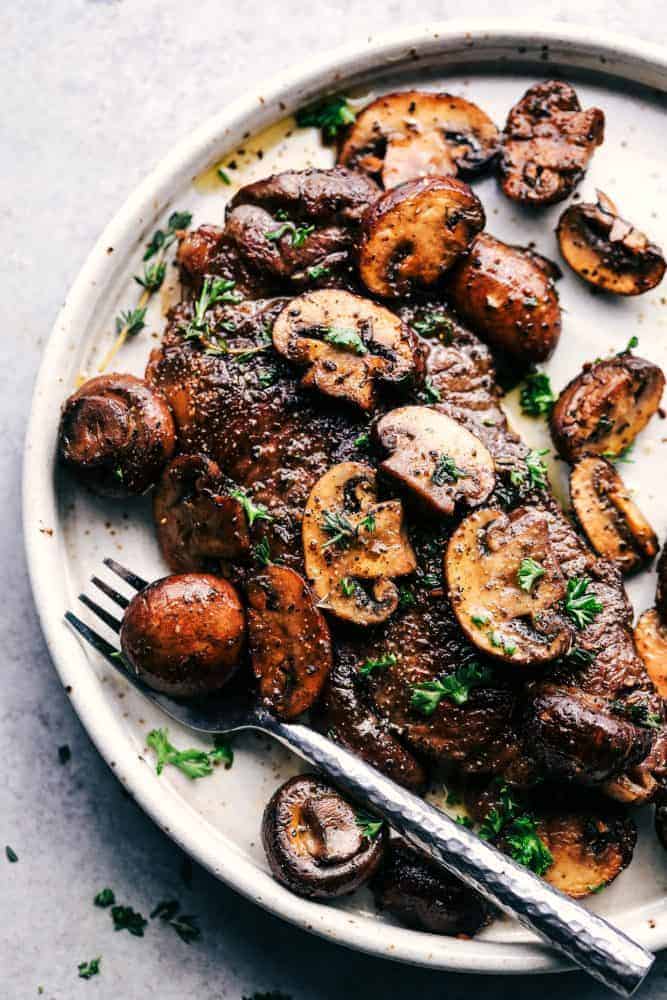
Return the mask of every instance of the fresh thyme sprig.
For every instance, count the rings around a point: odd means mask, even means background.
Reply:
[[[234,290],[236,282],[228,279],[216,277],[204,279],[199,297],[195,305],[194,315],[189,322],[180,328],[184,340],[198,340],[205,348],[207,353],[227,353],[227,347],[225,342],[215,343],[211,340],[211,331],[207,313],[215,305],[223,303],[238,303],[242,297]]]

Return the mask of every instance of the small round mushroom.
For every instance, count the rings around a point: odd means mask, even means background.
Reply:
[[[604,113],[596,107],[582,112],[576,92],[568,83],[551,80],[531,86],[510,112],[503,132],[500,164],[502,191],[513,200],[532,205],[547,205],[564,200],[581,180],[596,147],[602,143],[604,136]]]
[[[570,471],[570,495],[575,514],[592,547],[599,555],[616,563],[624,574],[633,572],[654,557],[658,550],[658,541],[653,529],[632,499],[621,478],[610,462],[600,456],[588,456],[579,460]]]
[[[317,700],[332,666],[332,650],[329,629],[323,615],[317,609],[308,586],[298,573],[286,567],[269,565],[249,582],[247,589],[249,646],[252,666],[259,685],[259,692],[263,703],[281,719],[290,720],[305,712]]]
[[[552,437],[560,456],[573,463],[586,454],[617,456],[630,446],[639,432],[644,428],[659,406],[665,382],[661,369],[650,362],[626,352],[609,359],[585,366],[583,371],[570,382],[562,392],[551,413],[550,426]]]
[[[657,608],[653,608],[644,612],[639,618],[635,627],[634,634],[636,648],[645,665],[648,675],[662,698],[667,700],[667,624],[661,621]]]
[[[399,839],[392,839],[387,846],[383,860],[374,878],[371,886],[378,909],[385,910],[408,926],[415,929],[443,935],[472,937],[491,920],[491,907],[481,895]]]
[[[165,561],[174,572],[199,571],[212,568],[211,564],[229,560],[243,560],[249,552],[250,543],[246,517],[239,501],[224,493],[220,468],[204,455],[183,455],[173,459],[165,468],[153,496],[153,515],[158,541]]]
[[[543,361],[549,357],[555,348],[561,333],[561,316],[558,298],[550,273],[533,253],[501,242],[486,232],[476,238],[470,250],[453,268],[447,277],[446,292],[449,300],[462,320],[468,322],[474,331],[496,349],[523,363],[531,364]]]
[[[366,824],[364,815],[357,812],[331,785],[311,775],[300,775],[289,780],[279,788],[265,808],[262,825],[262,840],[268,862],[275,879],[296,894],[311,899],[330,900],[355,891],[372,877],[382,858],[386,834],[384,827]]]
[[[567,652],[572,642],[572,629],[558,606],[566,594],[566,582],[550,544],[548,524],[544,512],[526,506],[505,514],[498,510],[484,509],[469,515],[450,537],[445,557],[445,571],[451,604],[460,625],[470,641],[486,654],[512,663],[535,666],[551,661]]]
[[[399,594],[392,578],[408,574],[416,569],[416,558],[404,528],[402,504],[396,500],[377,502],[375,469],[361,463],[349,462],[334,466],[317,481],[307,501],[303,521],[303,541],[306,575],[318,600],[318,606],[345,620],[366,626],[383,622],[397,609]]]
[[[120,635],[121,647],[125,658],[147,684],[156,690],[178,697],[193,697],[218,691],[231,679],[240,664],[245,642],[245,614],[235,587],[226,580],[212,575],[191,573],[169,576],[151,583],[133,598],[124,614]]]
[[[65,465],[87,486],[99,495],[118,498],[142,494],[155,483],[175,447],[175,428],[171,412],[163,395],[142,380],[130,375],[113,373],[90,379],[66,400],[61,415],[59,431],[59,454]]]
[[[389,412],[377,423],[376,432],[379,442],[390,454],[381,464],[380,468],[411,490],[420,500],[439,513],[451,516],[457,506],[474,507],[485,502],[495,487],[495,468],[493,459],[484,444],[461,424],[442,413],[424,406],[405,406]]]
[[[498,130],[489,117],[476,105],[462,98],[446,94],[409,90],[385,95],[375,100],[359,113],[340,151],[339,162],[365,172],[382,181],[386,189],[404,182],[426,176],[450,176],[475,174],[484,168],[496,154],[498,147]]]
[[[413,381],[420,363],[413,336],[408,326],[389,310],[372,301],[342,290],[327,289],[307,293],[289,302],[278,316],[273,327],[273,345],[289,361],[308,368],[301,385],[316,388],[330,397],[346,399],[368,412],[376,404],[377,384],[408,384]]]
[[[383,194],[368,208],[364,216],[359,251],[359,270],[362,281],[373,294],[394,298],[404,296],[414,290],[432,287],[468,247],[484,226],[485,218],[481,203],[465,182],[450,178],[425,178],[408,182]]]
[[[641,294],[657,286],[664,276],[666,265],[661,248],[649,242],[647,236],[619,216],[615,204],[599,190],[596,203],[570,205],[560,217],[557,232],[561,253],[572,269],[585,281],[606,291],[625,296]]]

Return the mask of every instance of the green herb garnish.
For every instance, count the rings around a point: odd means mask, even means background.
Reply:
[[[337,512],[332,512],[327,510],[323,512],[323,516],[321,524],[322,529],[331,536],[329,540],[321,546],[322,552],[333,545],[341,543],[345,545],[350,543],[352,539],[356,536],[356,530],[350,521],[344,514]]]
[[[262,566],[267,566],[271,560],[270,544],[267,537],[265,536],[253,546],[253,555],[256,561]]]
[[[565,601],[565,611],[579,630],[591,623],[602,610],[604,605],[593,595],[587,592],[591,581],[588,577],[575,577],[568,580]]]
[[[651,712],[648,705],[644,703],[630,703],[617,700],[610,702],[610,709],[615,713],[624,716],[639,726],[659,730],[663,727],[663,721],[661,715],[655,712]]]
[[[302,246],[308,237],[314,231],[315,226],[311,224],[307,224],[298,226],[294,223],[290,221],[285,221],[276,230],[264,233],[266,239],[273,242],[277,242],[289,233],[290,237],[290,242],[293,247],[298,248]]]
[[[6,844],[5,852],[7,859],[10,863],[15,863],[19,860],[18,856],[12,847]]]
[[[330,276],[331,272],[331,268],[325,265],[313,265],[307,268],[307,274],[310,279],[314,281]]]
[[[226,343],[216,344],[210,342],[211,330],[206,314],[214,306],[221,303],[238,303],[242,297],[234,291],[236,282],[223,278],[209,278],[204,280],[200,294],[195,306],[194,315],[186,325],[179,328],[185,340],[197,339],[212,353],[227,353]]]
[[[453,320],[443,312],[431,311],[427,311],[422,314],[422,319],[411,323],[412,328],[420,335],[426,338],[440,337],[446,343],[450,343],[452,338],[454,327]]]
[[[462,478],[467,478],[467,473],[463,470],[458,468],[453,458],[446,454],[442,454],[438,457],[431,479],[434,485],[441,487],[449,483],[456,483]]]
[[[300,109],[296,113],[296,122],[299,127],[313,127],[320,128],[325,139],[330,141],[334,140],[340,131],[355,121],[356,115],[349,106],[347,99],[341,96],[332,96]]]
[[[191,212],[173,212],[169,217],[166,230],[157,229],[148,243],[143,258],[143,262],[147,261],[159,253],[163,254],[175,240],[178,232],[186,229],[190,226],[192,219]]]
[[[473,829],[473,821],[466,815],[456,815],[455,820],[456,824],[464,827],[469,829]]]
[[[79,963],[78,968],[78,974],[80,978],[87,980],[100,973],[100,969],[101,957],[98,956],[86,962]]]
[[[361,356],[368,354],[368,349],[363,342],[361,338],[354,330],[342,328],[331,327],[323,335],[323,340],[335,346],[340,347],[345,350],[353,352]]]
[[[363,517],[359,523],[357,530],[360,528],[364,528],[368,533],[373,533],[376,529],[376,521],[375,517],[371,512]]]
[[[370,434],[368,431],[364,431],[355,438],[354,443],[355,447],[362,448],[367,448],[370,443]]]
[[[441,392],[433,382],[430,376],[427,376],[424,380],[423,387],[418,396],[421,402],[430,403],[437,403],[441,401]]]
[[[176,900],[166,900],[158,903],[150,915],[151,919],[159,918],[170,925],[184,942],[189,944],[201,937],[201,931],[197,924],[197,918],[192,915],[180,914],[180,903]]]
[[[349,597],[354,595],[357,589],[358,585],[354,580],[348,577],[343,577],[340,581],[340,589],[344,596]]]
[[[549,376],[542,372],[531,372],[525,378],[524,383],[520,391],[520,404],[523,412],[528,415],[537,416],[549,414],[556,400],[551,387]]]
[[[125,929],[134,936],[140,937],[144,937],[144,929],[147,925],[147,920],[139,913],[134,911],[132,907],[120,905],[114,905],[111,910],[111,915],[114,925],[114,930],[119,931]]]
[[[216,173],[221,182],[227,185],[231,185],[231,181],[229,176],[227,172],[221,167],[217,167]]]
[[[396,654],[390,653],[377,658],[367,658],[364,662],[358,669],[358,674],[365,676],[369,675],[375,670],[383,670],[398,663]]]
[[[530,481],[532,487],[542,489],[547,488],[547,469],[540,457],[549,453],[549,449],[542,449],[538,450],[532,449],[526,457],[526,465]]]
[[[458,705],[463,705],[468,701],[471,691],[490,680],[492,675],[491,670],[487,667],[473,662],[457,668],[455,672],[440,679],[425,682],[411,686],[411,696],[410,705],[421,714],[429,716],[435,711],[442,699],[446,698]]]
[[[356,824],[361,830],[362,837],[371,840],[375,839],[381,831],[384,824],[382,820],[377,820],[365,813],[358,812],[355,818]]]
[[[547,846],[538,835],[535,822],[529,815],[523,815],[515,818],[505,836],[511,857],[537,874],[542,876],[553,863],[553,856]]]
[[[491,619],[490,613],[486,612],[483,612],[471,615],[471,621],[478,629],[488,624]]]
[[[544,576],[546,571],[541,564],[530,558],[524,558],[521,563],[517,572],[517,579],[519,587],[529,594],[537,580]]]
[[[112,905],[116,902],[114,893],[111,889],[107,887],[98,892],[94,898],[94,904],[99,907],[106,908]]]
[[[170,742],[168,736],[168,730],[159,729],[150,731],[147,738],[147,745],[154,750],[157,756],[156,771],[159,776],[166,765],[173,765],[189,778],[193,780],[207,776],[213,773],[214,763],[223,763],[228,769],[233,761],[233,753],[228,743],[221,740],[220,744],[210,751],[205,751],[194,749],[178,750]]]
[[[269,513],[264,505],[260,504],[255,504],[242,488],[236,488],[231,490],[229,495],[240,503],[243,509],[247,519],[249,527],[252,527],[257,520],[273,521],[275,519]]]
[[[411,588],[408,585],[402,584],[399,587],[399,608],[406,609],[415,605],[416,603],[416,598]]]

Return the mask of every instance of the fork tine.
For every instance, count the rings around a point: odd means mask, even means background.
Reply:
[[[99,635],[71,612],[68,611],[64,614],[66,619],[85,640],[99,652],[115,667],[117,666],[120,658],[118,652],[113,645]]]
[[[108,597],[121,607],[121,608],[126,609],[130,603],[129,600],[105,582],[96,576],[91,577],[91,582]]]
[[[120,632],[121,622],[103,608],[90,599],[86,594],[79,594],[79,600],[92,611],[107,625],[117,633]]]
[[[148,582],[114,560],[108,557],[103,560],[104,564],[120,577],[137,590],[143,590],[148,584]]]

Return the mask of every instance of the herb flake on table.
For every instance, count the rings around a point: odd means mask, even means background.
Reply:
[[[119,905],[114,905],[111,910],[111,915],[113,922],[115,931],[126,930],[134,936],[140,937],[144,937],[144,930],[148,922],[141,914],[129,906]]]
[[[18,856],[12,847],[6,844],[5,851],[7,860],[11,863],[15,863],[19,860]]]
[[[78,966],[78,976],[83,979],[87,980],[100,973],[100,969],[101,957],[99,956],[86,962],[81,962]]]
[[[166,900],[158,903],[150,915],[151,919],[159,918],[164,922],[170,925],[183,941],[188,944],[201,938],[201,930],[198,925],[198,918],[193,915],[180,913],[180,903],[176,900]]]
[[[116,903],[116,901],[114,892],[110,888],[106,887],[97,893],[93,900],[95,905],[101,908],[106,908]]]
[[[69,745],[65,744],[58,747],[58,756],[60,764],[63,765],[67,764],[71,759],[71,751]]]

